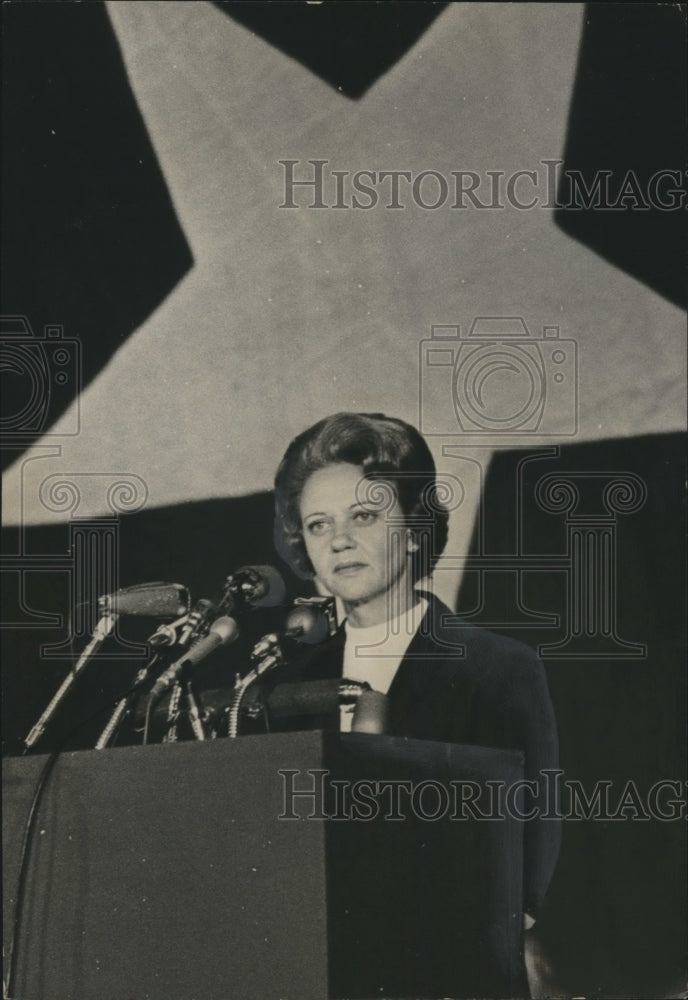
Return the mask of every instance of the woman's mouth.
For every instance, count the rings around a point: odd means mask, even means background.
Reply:
[[[359,562],[338,563],[334,568],[335,574],[342,576],[354,575],[359,571],[365,568],[366,564]]]

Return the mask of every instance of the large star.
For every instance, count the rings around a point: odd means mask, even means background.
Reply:
[[[419,422],[419,345],[435,323],[468,326],[476,316],[523,317],[534,336],[550,325],[579,347],[578,441],[677,429],[683,425],[682,380],[676,368],[683,337],[682,313],[649,289],[569,238],[554,225],[551,208],[520,209],[504,199],[504,208],[451,207],[452,198],[436,210],[420,207],[406,183],[400,209],[388,208],[389,187],[380,186],[378,203],[370,209],[352,207],[351,180],[355,171],[433,171],[452,182],[452,171],[473,171],[480,179],[479,200],[490,202],[490,184],[530,169],[544,187],[547,161],[561,159],[582,20],[581,6],[452,4],[402,59],[355,103],[349,103],[298,63],[205,3],[109,4],[109,10],[133,87],[195,261],[193,269],[81,396],[81,434],[61,439],[59,422],[39,445],[61,443],[61,454],[26,464],[23,509],[19,508],[21,462],[11,468],[6,485],[8,518],[37,524],[50,518],[38,497],[37,483],[55,473],[129,472],[145,479],[151,506],[269,489],[274,470],[290,438],[324,414],[345,409],[386,412]],[[324,160],[325,203],[337,202],[335,171],[343,171],[345,208],[311,208],[312,189],[294,188],[295,209],[284,206],[287,169],[298,179],[313,177],[312,160]],[[444,469],[456,469],[441,447],[462,442],[447,384],[447,434],[430,440]],[[550,400],[550,441],[569,440],[570,399]],[[465,503],[454,529],[454,551],[465,550],[477,497]],[[484,438],[476,456],[484,467],[497,441]],[[103,513],[103,500],[86,497],[80,514]],[[430,176],[419,190],[425,204],[438,197]],[[533,189],[517,188],[521,201]]]

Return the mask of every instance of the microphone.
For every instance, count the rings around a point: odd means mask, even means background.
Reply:
[[[79,657],[78,661],[67,675],[48,705],[25,739],[26,750],[32,748],[42,737],[48,724],[66,695],[86,666],[90,658],[112,632],[120,615],[146,616],[175,619],[188,611],[190,599],[188,589],[180,584],[156,582],[140,584],[118,590],[114,593],[100,596],[97,601],[100,618],[94,629],[91,639]]]
[[[301,642],[309,644],[316,644],[324,641],[328,634],[328,622],[326,617],[318,610],[308,606],[297,606],[292,609],[287,616],[283,635]],[[270,653],[274,653],[279,644],[279,635],[272,633],[262,637],[252,650],[251,659],[256,661]]]
[[[160,625],[152,635],[147,640],[148,644],[153,648],[164,646],[171,646],[177,643],[177,634],[175,624],[171,625]],[[177,625],[181,623],[184,618],[178,620]]]
[[[253,607],[272,607],[282,604],[286,595],[286,587],[280,574],[272,566],[246,566],[239,569],[233,573],[227,578],[224,595],[221,603],[226,610],[232,610],[234,600],[238,603],[240,609],[248,606]]]
[[[116,615],[144,616],[175,619],[189,611],[190,597],[188,589],[181,584],[160,582],[140,584],[121,589],[111,594],[103,595],[98,598],[98,610],[101,617]]]
[[[192,640],[206,633],[210,624],[220,616],[221,608],[209,599],[201,598],[195,604],[193,608],[185,618],[178,641],[182,646],[186,645]]]
[[[378,735],[386,733],[388,720],[388,699],[385,694],[371,689],[362,691],[356,701],[352,717],[351,732],[359,732]]]
[[[293,716],[329,714],[337,711],[339,705],[340,679],[334,678],[303,682],[291,682],[278,685],[271,691],[266,700],[270,716],[276,718],[285,718]]]
[[[283,661],[278,634],[271,633],[265,636],[255,645],[251,654],[252,668],[242,677],[237,673],[228,715],[228,737],[232,739],[237,738],[239,727],[239,715],[244,695],[247,689],[262,675],[280,665]]]
[[[228,617],[221,617],[214,622],[208,634],[197,642],[159,676],[152,688],[149,696],[151,701],[157,700],[166,690],[173,686],[183,669],[188,666],[194,666],[216,649],[229,644],[239,637],[239,629],[235,620]]]
[[[388,699],[386,695],[371,689],[367,683],[338,678],[303,682],[289,682],[278,685],[268,694],[266,701],[270,716],[276,718],[287,718],[293,716],[307,716],[334,713],[341,705],[353,705],[353,711],[351,731],[380,735],[386,732],[388,720]]]
[[[285,635],[305,644],[318,644],[324,641],[329,635],[329,623],[326,615],[311,605],[296,605],[287,616],[285,626]]]
[[[154,649],[162,646],[187,645],[190,640],[201,635],[213,620],[220,616],[220,607],[207,599],[199,599],[191,611],[169,624],[161,624],[147,640],[148,644]]]
[[[284,663],[278,634],[272,633],[266,635],[255,645],[251,654],[252,668],[242,679],[238,677],[233,693],[228,719],[228,736],[233,739],[238,735],[239,723],[239,714],[245,692],[258,678]],[[308,606],[297,606],[288,614],[285,624],[284,635],[306,643],[315,643],[323,641],[328,636],[329,626],[327,617],[316,608]]]

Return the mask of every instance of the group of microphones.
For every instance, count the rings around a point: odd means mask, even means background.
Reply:
[[[88,644],[25,740],[25,753],[41,740],[47,727],[73,684],[122,616],[159,619],[161,623],[147,640],[151,656],[138,672],[131,688],[119,699],[95,746],[98,750],[112,745],[125,719],[133,714],[134,706],[145,698],[143,742],[148,742],[151,717],[157,705],[169,693],[167,739],[176,739],[176,721],[184,709],[194,739],[203,740],[221,735],[235,738],[239,733],[244,695],[252,684],[285,663],[284,640],[308,644],[321,644],[336,631],[336,614],[332,598],[296,598],[286,612],[282,629],[263,636],[253,647],[246,672],[236,672],[225,712],[225,732],[207,724],[210,714],[200,710],[192,681],[195,668],[215,651],[234,642],[240,636],[242,616],[261,608],[276,608],[286,603],[286,589],[283,579],[272,566],[244,566],[228,575],[218,601],[202,598],[192,604],[189,590],[181,584],[161,582],[137,584],[100,597],[97,602],[99,619]],[[333,680],[274,685],[267,707],[273,717],[317,715],[356,700],[352,730],[378,733],[385,731],[385,708],[367,684],[354,685]]]

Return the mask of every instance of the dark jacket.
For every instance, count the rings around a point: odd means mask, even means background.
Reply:
[[[534,801],[544,812],[546,783],[540,771],[559,768],[557,731],[544,668],[534,651],[520,642],[463,622],[432,594],[423,595],[430,601],[428,611],[406,652],[389,689],[387,735],[516,750],[524,755],[524,779],[538,781],[540,799],[524,798],[522,808],[529,808]],[[560,841],[560,822],[554,819],[535,819],[524,824],[524,909],[534,917],[540,908],[558,856]],[[342,675],[345,634],[342,627],[331,640],[311,648],[272,676],[278,683],[320,680]],[[272,728],[338,728],[338,713],[298,718]]]

